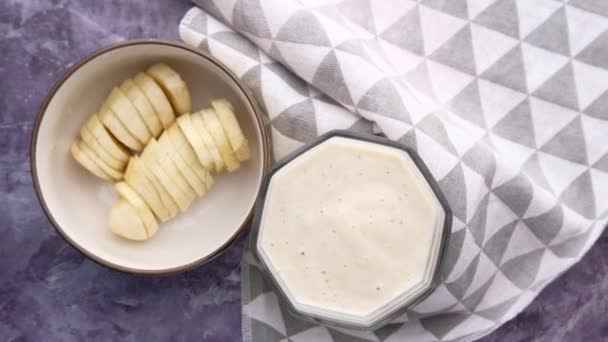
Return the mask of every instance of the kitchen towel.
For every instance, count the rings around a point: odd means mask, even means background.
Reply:
[[[268,117],[275,158],[279,158],[318,135],[335,128],[371,132],[378,131],[418,151],[443,190],[453,211],[453,226],[441,284],[433,294],[391,324],[370,333],[323,327],[294,318],[263,278],[259,267],[245,250],[242,273],[243,335],[244,341],[469,341],[488,334],[522,310],[546,285],[579,260],[606,227],[608,214],[608,5],[600,0],[542,1],[512,0],[347,0],[343,1],[277,0],[198,0],[179,25],[182,39],[220,59],[248,85]]]

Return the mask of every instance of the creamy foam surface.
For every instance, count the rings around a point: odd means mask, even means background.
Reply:
[[[437,234],[437,225],[440,209],[430,189],[405,151],[376,144],[346,138],[334,137],[306,152],[279,170],[271,180],[266,198],[260,229],[258,248],[287,294],[302,305],[354,316],[365,316],[377,310],[405,292],[420,284],[428,271]]]

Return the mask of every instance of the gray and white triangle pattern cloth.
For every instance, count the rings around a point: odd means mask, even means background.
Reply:
[[[295,319],[265,282],[259,269],[246,250],[243,265],[243,335],[245,341],[469,341],[488,334],[522,310],[551,281],[581,258],[605,228],[608,217],[608,8],[603,0],[539,1],[517,0],[382,0],[315,1],[311,0],[201,0],[182,20],[179,31],[183,40],[216,56],[245,81],[268,116],[274,152],[277,159],[320,134],[336,128],[369,132],[378,131],[419,151],[446,195],[455,215],[442,284],[432,295],[390,325],[370,333],[330,329]]]

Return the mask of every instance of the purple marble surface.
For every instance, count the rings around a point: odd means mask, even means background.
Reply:
[[[106,269],[84,258],[57,235],[44,215],[35,197],[30,175],[29,154],[30,134],[39,105],[54,82],[67,66],[100,47],[125,38],[158,37],[177,40],[177,23],[191,4],[185,0],[140,1],[48,0],[1,0],[0,9],[0,341],[135,341],[172,340],[239,341],[241,336],[240,275],[241,241],[210,263],[192,271],[168,277],[143,277],[124,274]],[[608,232],[604,234],[582,261],[549,286],[525,311],[482,341],[608,341]]]

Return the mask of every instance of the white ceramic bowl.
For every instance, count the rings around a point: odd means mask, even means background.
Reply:
[[[140,274],[166,274],[182,271],[204,263],[223,251],[247,228],[263,176],[270,163],[269,140],[261,113],[251,94],[240,80],[218,61],[202,52],[178,43],[158,40],[140,40],[124,42],[98,50],[75,65],[55,84],[41,107],[33,132],[31,148],[31,169],[36,192],[43,208],[54,227],[71,245],[96,262],[117,270]],[[163,224],[156,236],[146,242],[133,242],[114,236],[106,226],[108,212],[116,197],[112,184],[92,175],[73,160],[70,153],[70,145],[78,135],[80,127],[91,114],[97,110],[112,88],[156,62],[165,61],[177,70],[187,83],[191,93],[194,111],[208,107],[212,98],[225,97],[234,104],[239,121],[250,143],[252,158],[243,164],[241,169],[234,173],[217,175],[215,185],[205,197],[196,200],[188,211]]]

